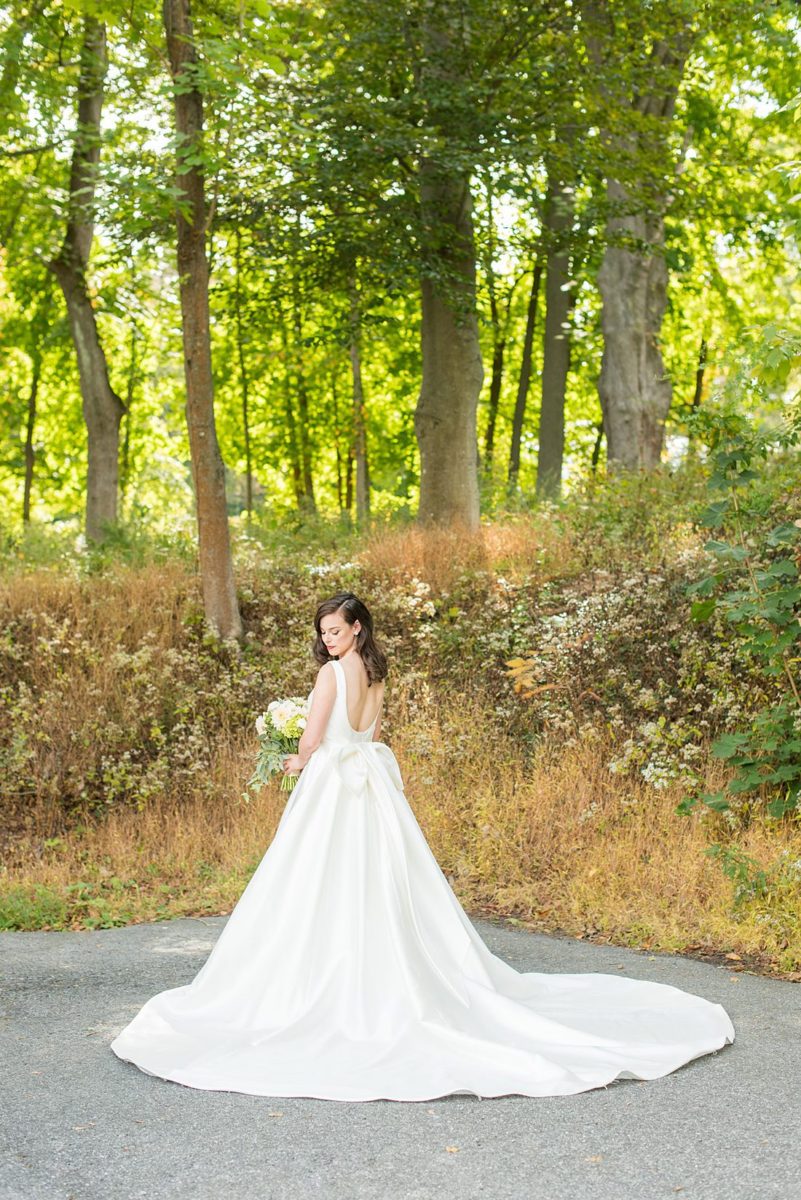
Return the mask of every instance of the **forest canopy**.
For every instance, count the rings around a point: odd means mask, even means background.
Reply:
[[[167,1],[162,10],[130,0],[29,0],[0,6],[0,492],[5,527],[55,524],[98,539],[120,521],[165,531],[207,516],[207,553],[224,557],[225,513],[417,514],[426,521],[477,523],[481,513],[555,496],[592,471],[652,469],[687,454],[689,416],[709,401],[760,328],[798,328],[798,247],[795,235],[799,22],[796,4],[762,0],[516,0],[330,0]],[[744,408],[784,403],[786,379],[769,396],[741,397]]]

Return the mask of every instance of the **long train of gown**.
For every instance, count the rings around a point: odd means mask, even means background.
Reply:
[[[195,980],[152,997],[112,1043],[114,1053],[148,1073],[192,1087],[269,1096],[300,1096],[346,1101],[421,1101],[451,1094],[544,1096],[578,1093],[624,1078],[655,1079],[734,1040],[734,1027],[723,1006],[672,986],[599,973],[520,973],[489,951],[463,910],[434,857],[404,795],[398,765],[388,745],[372,741],[374,725],[360,733],[349,724],[343,668],[334,660],[338,694],[322,743],[310,759],[285,808],[272,841]]]

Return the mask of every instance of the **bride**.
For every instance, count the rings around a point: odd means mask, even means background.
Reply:
[[[205,963],[191,983],[153,996],[111,1044],[115,1054],[146,1072],[193,1088],[350,1101],[422,1101],[460,1092],[481,1097],[566,1095],[600,1087],[620,1078],[656,1079],[735,1040],[733,1024],[722,1006],[668,985],[603,974],[520,973],[489,951],[450,888],[407,802],[395,756],[379,739],[386,661],[373,636],[372,616],[355,594],[342,592],[321,604],[315,618],[315,656],[320,665],[298,754],[287,759],[285,770],[301,776],[282,814],[273,839]]]

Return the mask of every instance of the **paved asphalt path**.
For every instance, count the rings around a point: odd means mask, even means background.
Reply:
[[[89,933],[0,933],[0,1199],[5,1200],[338,1200],[507,1200],[790,1200],[801,1195],[801,988],[681,957],[627,951],[475,921],[489,947],[519,970],[617,972],[676,985],[723,1004],[735,1022],[736,1042],[657,1081],[624,1080],[574,1096],[544,1098],[459,1096],[416,1103],[377,1101],[363,1103],[259,1097],[195,1090],[154,1078],[117,1059],[108,1044],[151,994],[190,981],[207,956],[226,918],[186,919]]]

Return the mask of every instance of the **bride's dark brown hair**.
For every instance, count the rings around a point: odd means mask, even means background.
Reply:
[[[364,603],[352,592],[339,593],[325,601],[318,607],[314,620],[316,635],[313,651],[316,661],[322,664],[333,660],[322,639],[321,622],[324,617],[341,611],[346,622],[352,626],[357,620],[361,627],[355,636],[355,647],[365,666],[369,685],[384,679],[388,669],[386,657],[374,638],[372,617]]]

